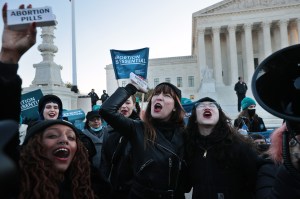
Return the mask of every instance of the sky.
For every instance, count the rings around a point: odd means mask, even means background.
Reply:
[[[191,55],[192,23],[192,14],[196,12],[221,1],[220,0],[126,0],[75,0],[75,22],[76,56],[77,84],[80,94],[87,94],[93,87],[98,95],[102,95],[102,90],[106,90],[106,76],[105,67],[112,63],[110,53],[110,49],[123,50],[131,50],[149,47],[149,59],[157,58],[183,56]],[[72,3],[68,0],[0,0],[1,9],[6,1],[8,4],[8,9],[17,9],[20,4],[32,4],[33,7],[39,7],[50,6],[56,17],[58,23],[54,32],[55,36],[54,43],[58,48],[58,52],[55,53],[54,62],[62,67],[61,76],[64,83],[68,82],[73,83],[72,70]],[[21,77],[23,81],[23,87],[29,87],[35,76],[35,69],[32,64],[39,64],[42,60],[41,52],[37,50],[42,41],[41,36],[41,28],[37,27],[37,42],[20,60],[18,73]],[[0,27],[3,27],[3,21],[0,19]]]

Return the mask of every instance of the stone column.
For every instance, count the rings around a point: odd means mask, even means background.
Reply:
[[[229,36],[229,43],[230,57],[230,61],[231,77],[231,84],[232,86],[235,82],[232,81],[232,80],[237,79],[238,75],[238,70],[237,55],[236,38],[236,26],[234,25],[230,25],[228,26]]]
[[[222,68],[221,52],[220,39],[220,27],[213,27],[213,41],[214,59],[214,72],[216,83],[217,86],[221,86],[223,85]]]
[[[247,66],[246,72],[247,70],[246,79],[244,76],[245,81],[247,81],[249,86],[251,83],[252,78],[254,71],[254,64],[253,51],[252,34],[252,24],[250,23],[246,23],[248,24],[244,24],[245,35],[245,39],[246,59],[246,68]]]
[[[54,86],[65,87],[65,85],[63,81],[62,82],[61,74],[62,66],[58,65],[54,62],[54,55],[58,50],[57,46],[55,45],[54,44],[54,37],[55,39],[54,32],[55,26],[46,26],[42,28],[41,36],[42,40],[42,44],[38,45],[38,50],[40,51],[43,58],[43,61],[37,64],[34,64],[33,67],[36,68],[35,77],[31,84],[34,86]]]
[[[289,41],[289,45],[293,45],[298,44],[298,32],[297,21],[295,20],[296,21],[291,21],[289,27],[290,25],[289,30],[289,31],[290,37],[289,35],[290,40]]]
[[[287,19],[283,19],[279,21],[280,29],[281,44],[281,48],[287,47],[288,45],[288,31],[287,29],[288,21]]]
[[[297,26],[298,38],[298,43],[300,43],[300,19],[297,19],[296,22],[297,22]]]
[[[206,65],[206,59],[205,42],[205,28],[199,28],[198,31],[198,63],[200,78],[201,76],[201,69],[208,67]]]
[[[263,33],[264,49],[264,54],[265,58],[269,56],[272,52],[271,40],[270,31],[270,27],[271,21],[265,21],[263,22],[262,23],[263,29]]]

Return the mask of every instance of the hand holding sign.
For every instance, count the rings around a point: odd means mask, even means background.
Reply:
[[[31,6],[26,9],[7,10],[7,23],[10,28],[15,29],[21,29],[25,28],[31,23],[36,22],[36,26],[38,27],[47,26],[51,26],[56,25],[55,15],[52,12],[52,11],[51,7],[47,6],[38,8],[32,8]]]
[[[134,86],[140,91],[144,93],[147,93],[148,91],[148,84],[144,79],[137,75],[132,72],[130,74],[130,79]]]
[[[32,23],[24,29],[17,31],[14,30],[8,27],[7,22],[7,3],[5,3],[2,10],[2,14],[4,23],[4,27],[2,39],[2,45],[0,57],[0,61],[4,63],[14,63],[12,64],[18,63],[18,62],[22,55],[36,43],[36,24]],[[24,9],[24,5],[20,5],[19,9]],[[27,8],[31,8],[31,4],[30,6],[29,4]]]

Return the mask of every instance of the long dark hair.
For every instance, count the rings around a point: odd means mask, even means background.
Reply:
[[[229,117],[225,114],[221,108],[219,108],[219,119],[217,123],[213,129],[210,135],[214,137],[214,140],[218,142],[214,148],[218,150],[217,157],[218,161],[227,161],[234,160],[235,156],[229,149],[234,144],[238,142],[244,142],[250,144],[250,138],[249,140],[237,132],[237,131],[233,126]],[[196,111],[196,107],[192,108],[192,113],[189,118],[187,126],[185,130],[186,152],[188,162],[197,154],[195,154],[197,147],[198,143],[201,138],[201,135],[198,128]]]
[[[29,198],[34,199],[52,199],[59,198],[59,183],[63,181],[66,178],[70,180],[66,181],[71,183],[71,190],[74,199],[89,198],[95,198],[93,191],[91,188],[90,167],[87,150],[78,138],[76,138],[77,146],[77,150],[69,168],[64,175],[57,172],[53,169],[52,163],[44,154],[44,149],[42,141],[42,137],[43,133],[38,133],[28,141],[28,142],[21,150],[19,163],[21,176],[19,199],[25,199]]]
[[[143,120],[145,125],[145,133],[144,131],[145,137],[145,141],[148,139],[152,141],[156,140],[156,132],[153,125],[153,121],[154,119],[151,114],[151,100],[154,95],[159,94],[162,92],[165,93],[170,93],[175,103],[174,108],[177,109],[170,114],[172,114],[169,120],[169,122],[171,122],[179,126],[183,127],[184,125],[184,118],[185,112],[181,104],[180,100],[174,91],[171,87],[165,84],[161,84],[154,89],[152,93],[149,97],[148,100],[148,104],[146,108],[145,113]]]
[[[239,114],[237,119],[236,120],[236,126],[239,128],[241,128],[243,124],[243,120],[244,122],[247,126],[249,129],[249,131],[254,131],[258,130],[259,132],[259,124],[258,115],[256,114],[252,117],[252,121],[250,121],[250,116],[248,112],[248,109],[244,109],[246,110],[242,110]],[[252,127],[252,129],[249,128]],[[241,119],[244,118],[246,119]]]

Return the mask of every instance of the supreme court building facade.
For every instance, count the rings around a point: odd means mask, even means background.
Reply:
[[[240,75],[248,85],[247,96],[253,97],[251,90],[251,81],[255,68],[260,63],[268,56],[274,52],[282,48],[299,43],[300,33],[300,0],[225,0],[206,8],[192,14],[192,50],[190,56],[172,57],[153,59],[149,59],[148,74],[148,79],[150,88],[154,87],[161,82],[168,81],[179,87],[182,91],[182,96],[193,101],[205,96],[209,96],[213,97],[220,103],[222,107],[231,112],[235,110],[234,114],[238,113],[236,109],[237,100],[233,88]],[[106,65],[107,89],[111,94],[118,86],[116,82],[112,65]],[[128,80],[119,80],[119,86],[123,86],[127,84]]]

